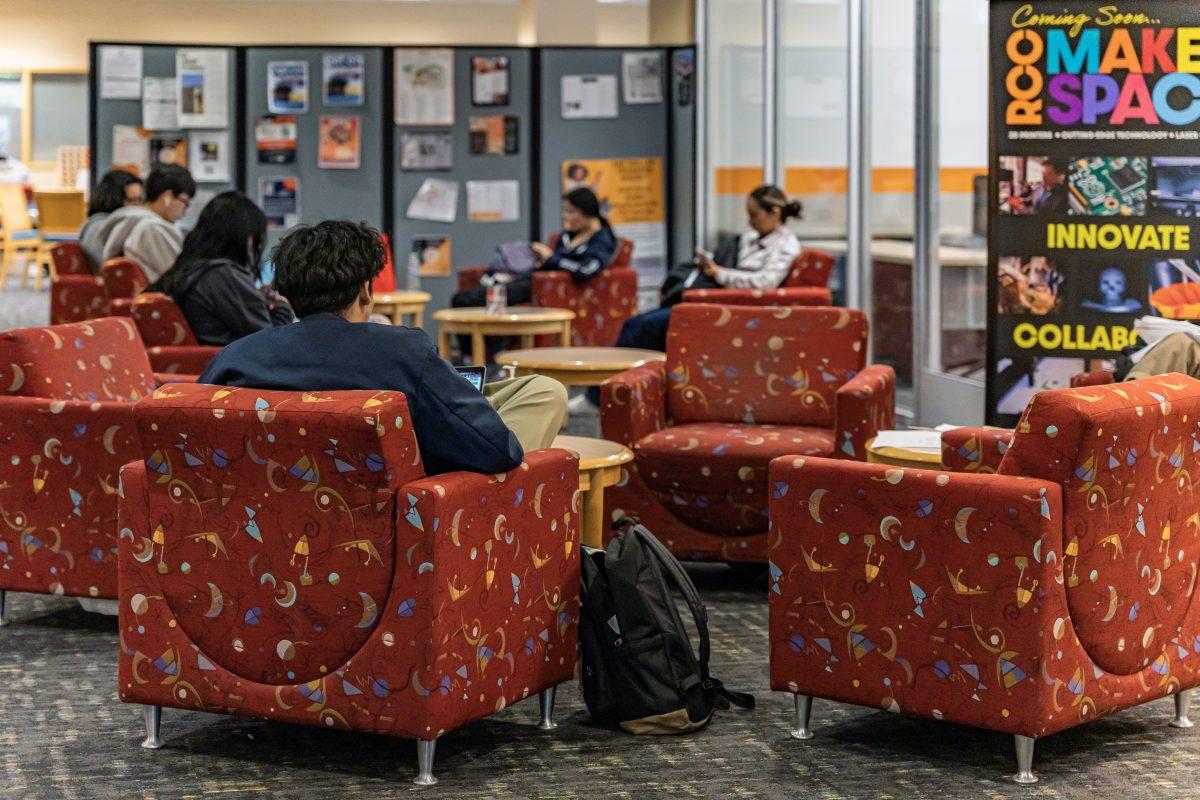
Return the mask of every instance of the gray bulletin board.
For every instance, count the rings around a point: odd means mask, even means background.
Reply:
[[[245,123],[242,142],[246,168],[245,192],[259,204],[259,179],[271,177],[299,177],[300,222],[310,224],[329,219],[360,220],[385,231],[385,172],[383,140],[386,94],[382,49],[369,47],[342,47],[331,45],[327,47],[247,47],[245,55]],[[286,164],[259,164],[254,128],[260,116],[268,115],[268,64],[273,61],[303,61],[308,63],[308,109],[306,113],[296,113],[297,143],[294,163]],[[323,169],[318,167],[319,126],[321,116],[360,116],[360,165],[358,169]],[[323,104],[322,55],[340,53],[360,54],[364,57],[364,101],[362,106],[328,107]],[[273,229],[267,237],[272,247],[286,231]]]
[[[142,99],[113,100],[100,98],[99,93],[93,90],[92,99],[90,140],[92,149],[93,182],[110,169],[112,164],[113,125],[141,126],[142,122]],[[143,77],[174,77],[177,49],[209,49],[187,45],[145,45],[143,49]],[[231,150],[235,150],[238,126],[241,115],[238,105],[238,54],[235,48],[211,48],[225,50],[228,55],[228,126]],[[203,183],[197,188],[214,194],[236,188],[240,185],[237,160],[231,151],[230,156],[231,181],[222,183]],[[91,47],[91,76],[98,76],[99,66],[97,49],[102,44],[93,43]]]
[[[671,166],[668,199],[670,204],[670,265],[689,259],[696,244],[695,218],[696,206],[695,176],[696,86],[696,48],[677,48],[670,51],[670,65],[668,74],[671,90]],[[689,68],[693,70],[691,74],[686,73]]]
[[[405,286],[405,270],[414,237],[449,237],[453,269],[490,263],[499,244],[532,238],[533,188],[531,179],[535,141],[532,117],[533,52],[523,48],[456,48],[454,59],[455,118],[452,126],[394,126],[393,131],[394,212],[393,241],[398,286]],[[467,181],[515,180],[519,182],[519,220],[499,222],[475,222],[468,220]],[[456,221],[449,223],[408,219],[407,207],[426,178],[458,182],[459,194]],[[470,117],[496,115],[517,117],[517,153],[509,155],[471,155],[470,150]],[[402,170],[402,143],[405,134],[449,133],[452,140],[452,167],[448,170]],[[472,100],[472,58],[500,56],[509,58],[509,103],[505,105],[474,106]],[[451,297],[457,289],[457,276],[453,274],[446,277],[422,276],[418,287],[432,295],[430,310],[449,307]],[[426,329],[436,335],[436,324],[426,314]]]
[[[546,48],[541,51],[541,133],[539,230],[543,237],[561,228],[562,164],[570,160],[633,157],[661,158],[663,162],[664,199],[671,181],[670,144],[670,69],[667,49],[661,48]],[[564,119],[562,112],[562,78],[575,75],[615,75],[618,80],[618,117],[603,119]],[[656,52],[662,60],[661,73],[663,77],[662,102],[631,105],[624,102],[622,56],[626,52]],[[670,254],[669,240],[672,221],[668,204],[665,223],[667,235],[661,252],[656,255],[646,252],[646,248],[634,249],[634,265],[640,273],[641,292],[650,300],[661,283]]]

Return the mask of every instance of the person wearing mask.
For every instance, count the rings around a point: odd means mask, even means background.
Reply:
[[[414,431],[427,474],[462,470],[500,474],[519,467],[526,451],[549,447],[566,418],[566,390],[558,381],[539,375],[488,384],[480,393],[440,356],[434,343],[423,330],[368,322],[372,309],[371,283],[384,267],[387,257],[378,232],[366,225],[344,221],[326,221],[313,226],[301,226],[288,233],[273,251],[276,287],[290,302],[300,320],[297,324],[265,329],[233,342],[220,351],[200,378],[201,383],[268,390],[312,391],[385,390],[404,392],[411,412]]]
[[[196,184],[190,173],[181,166],[170,164],[157,166],[151,171],[145,183],[146,205],[125,207],[112,213],[101,230],[100,236],[104,242],[101,263],[110,259],[123,256],[135,261],[143,270],[149,283],[156,281],[173,265],[181,250],[184,237],[176,224],[186,213],[196,192]]]
[[[255,285],[261,281],[261,258],[266,236],[267,222],[265,214],[241,192],[229,191],[217,196],[205,206],[195,227],[185,238],[180,254],[171,268],[147,290],[165,293],[179,306],[199,342],[205,345],[223,346],[263,329],[292,323],[295,317],[289,304],[272,291],[261,292]]]
[[[88,206],[88,216],[80,231],[80,245],[89,266],[94,274],[98,274],[103,257],[103,240],[100,234],[111,214],[122,208],[142,206],[143,199],[143,181],[126,170],[117,169],[107,172],[92,190]]]

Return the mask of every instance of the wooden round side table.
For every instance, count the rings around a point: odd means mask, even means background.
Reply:
[[[883,464],[905,468],[942,470],[942,460],[940,452],[935,454],[929,452],[897,447],[874,447],[875,440],[871,439],[866,446],[868,463]]]
[[[558,336],[562,346],[569,346],[571,339],[571,323],[575,318],[575,313],[567,309],[516,306],[510,307],[500,314],[488,314],[485,308],[456,308],[444,309],[434,312],[433,317],[439,324],[439,350],[442,358],[449,359],[451,351],[451,336],[457,334],[470,334],[472,341],[472,363],[476,366],[484,366],[486,362],[485,336],[521,336],[523,347],[532,348],[534,336],[544,334],[553,334]]]
[[[396,291],[372,294],[375,310],[390,317],[394,325],[402,325],[404,315],[411,315],[413,328],[423,328],[423,320],[424,308],[431,299],[431,295],[425,292],[417,291]]]
[[[609,377],[650,362],[665,361],[665,353],[650,350],[610,347],[552,347],[504,351],[496,356],[496,363],[513,368],[517,377],[533,374],[537,374],[553,378],[568,386],[597,386]]]
[[[579,477],[582,500],[581,540],[583,545],[595,548],[603,548],[604,516],[604,489],[620,481],[621,467],[634,459],[634,454],[630,449],[616,442],[600,439],[563,435],[555,438],[552,447],[569,450],[579,455]]]

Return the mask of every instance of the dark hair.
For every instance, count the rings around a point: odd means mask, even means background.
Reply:
[[[563,199],[586,217],[599,220],[604,228],[611,229],[609,222],[603,215],[600,203],[594,192],[586,187],[578,187],[563,195]]]
[[[88,211],[89,216],[101,213],[111,213],[123,207],[126,201],[125,190],[128,185],[134,184],[141,185],[142,180],[124,169],[114,169],[105,174],[93,189],[89,200]]]
[[[380,274],[386,262],[386,252],[379,232],[367,224],[329,219],[314,226],[300,226],[289,232],[274,249],[271,256],[275,266],[275,288],[287,298],[298,318],[320,313],[339,313],[353,305],[363,285]]]
[[[802,219],[803,205],[798,201],[790,200],[784,192],[776,186],[768,184],[755,189],[748,195],[767,211],[778,210],[781,216],[781,222],[787,222],[790,218]]]
[[[176,164],[164,164],[156,167],[151,171],[145,183],[146,197],[146,202],[153,202],[168,190],[173,191],[175,195],[186,194],[193,198],[196,193],[196,183],[188,170]]]
[[[261,257],[266,235],[267,222],[264,214],[253,201],[238,191],[226,191],[207,202],[195,226],[186,236],[180,253],[173,265],[156,283],[155,288],[173,297],[178,290],[187,283],[193,271],[212,261],[222,260],[249,267],[256,277],[261,278]]]
[[[1067,176],[1070,168],[1071,160],[1063,157],[1048,157],[1043,159],[1043,167],[1047,166],[1051,167],[1054,171],[1063,176]]]

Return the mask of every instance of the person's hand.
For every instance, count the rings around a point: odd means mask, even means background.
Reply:
[[[696,263],[705,276],[711,278],[715,278],[718,268],[712,259],[705,256],[697,256]]]
[[[531,248],[539,265],[545,263],[553,254],[553,250],[547,244],[540,242],[532,242]]]

